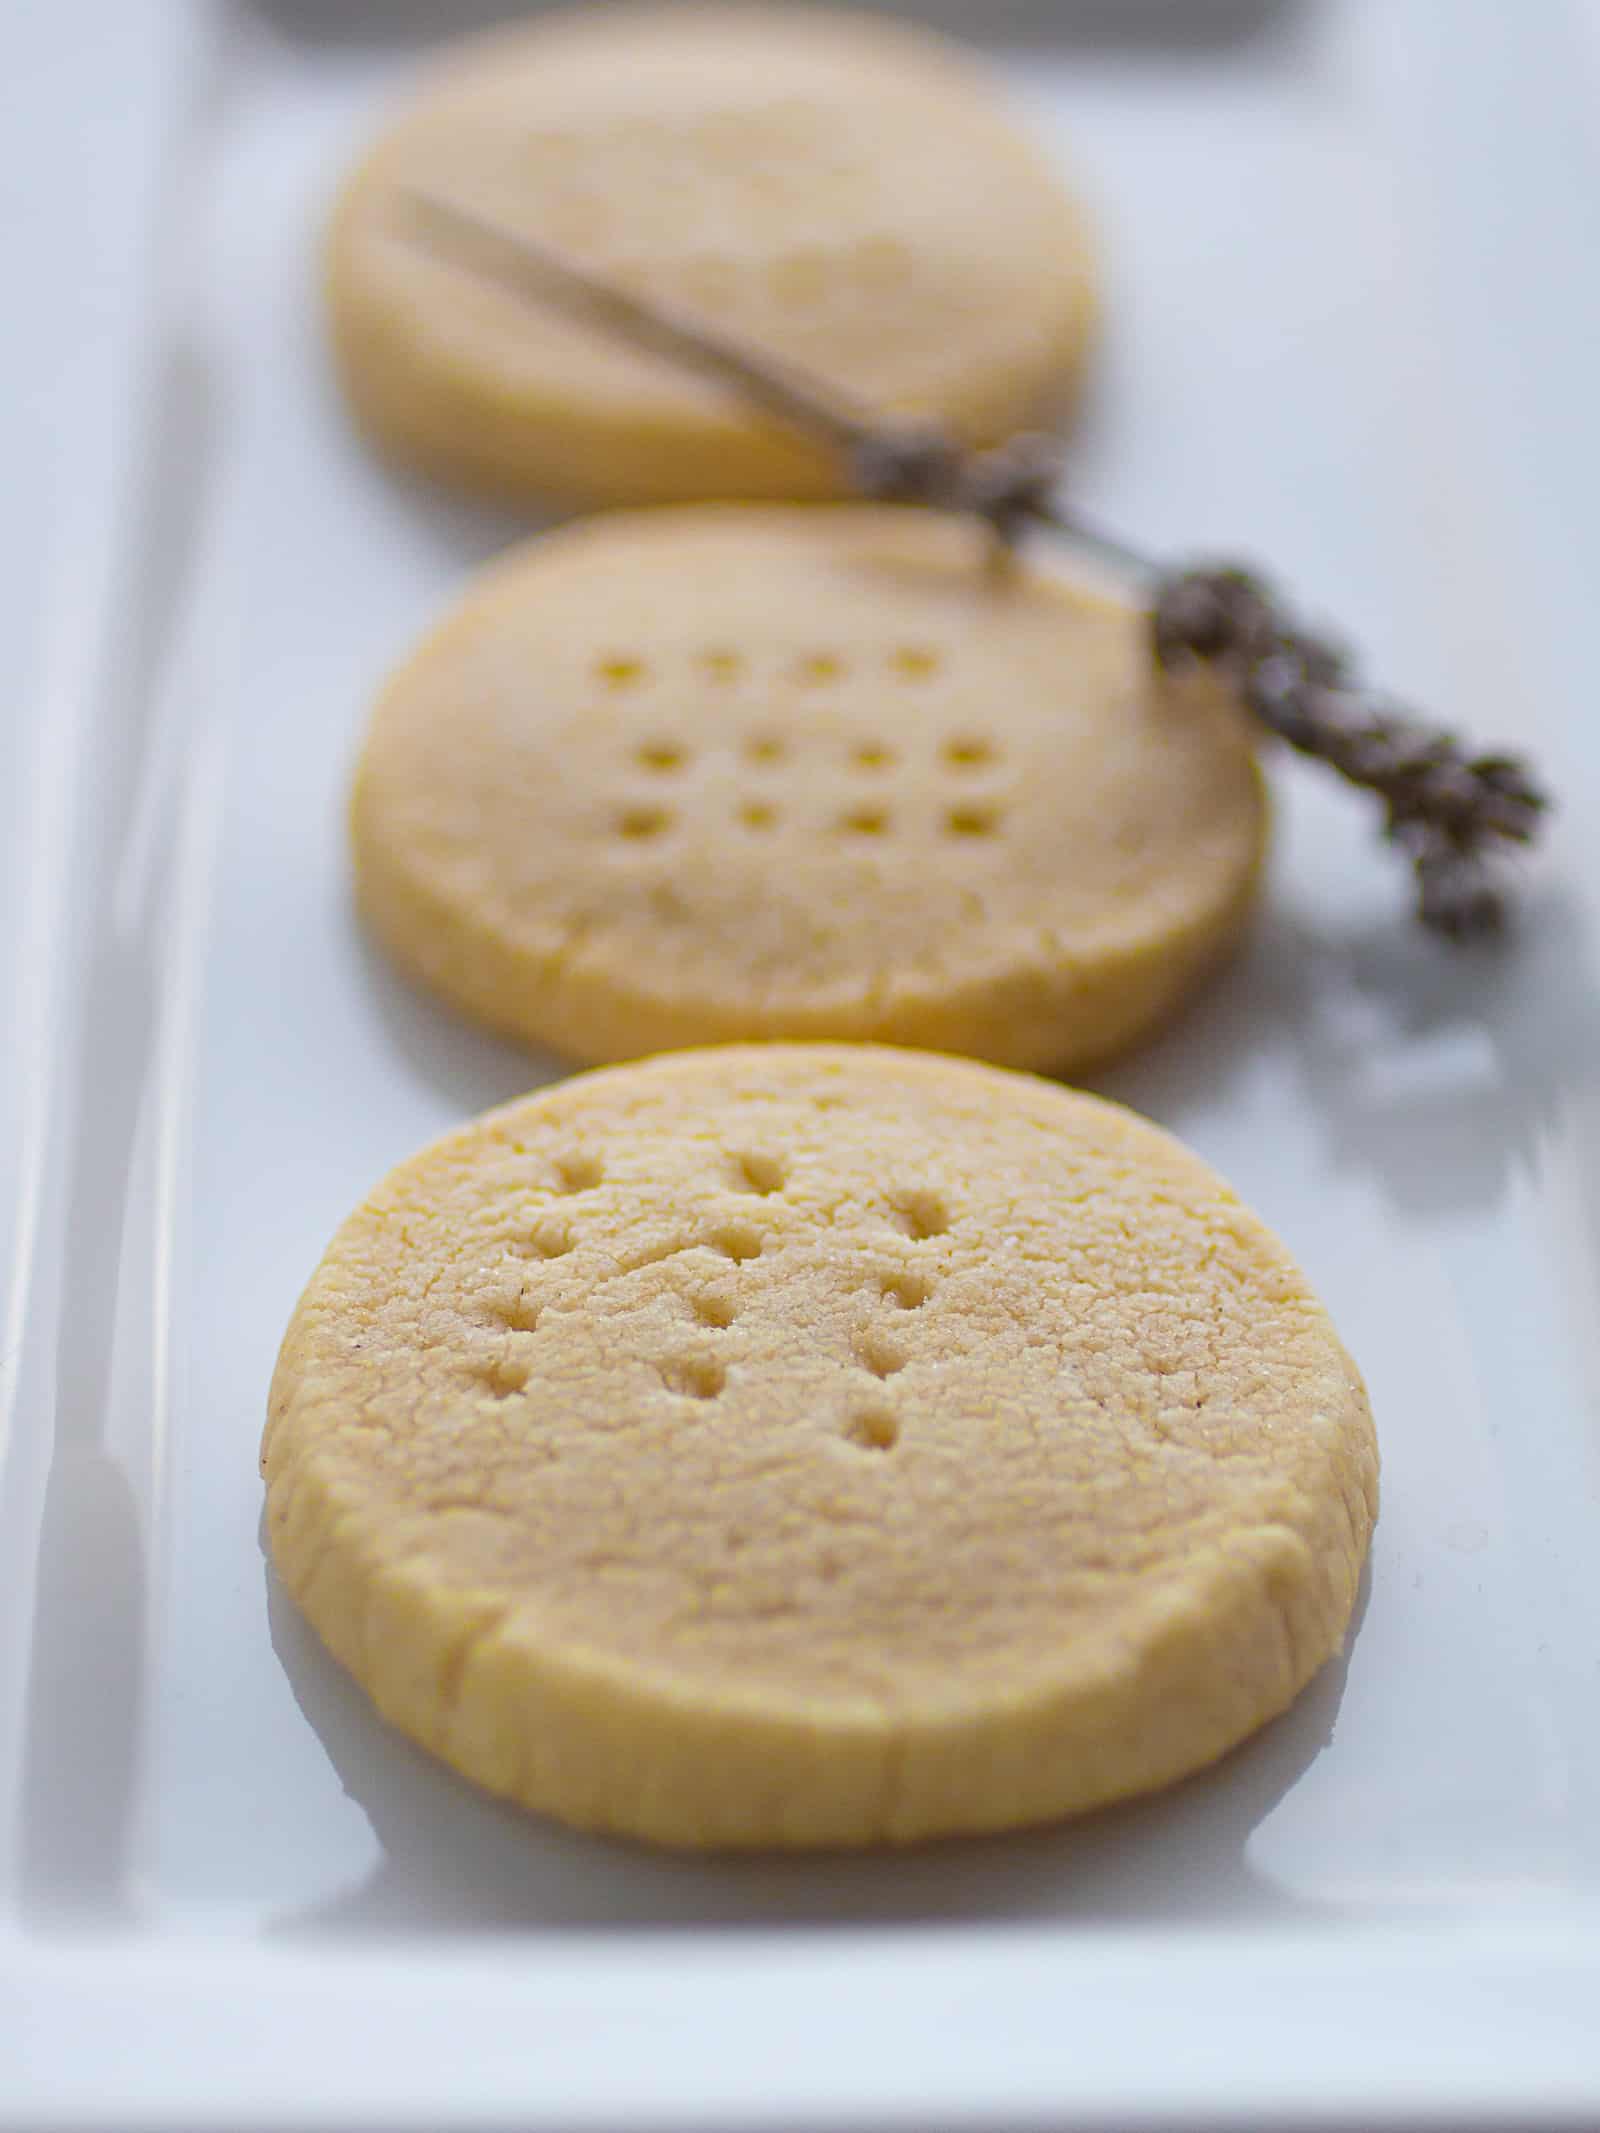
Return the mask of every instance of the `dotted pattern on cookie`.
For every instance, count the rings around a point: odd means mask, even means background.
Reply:
[[[399,959],[480,1021],[586,1061],[739,1038],[861,1038],[977,1053],[1011,1065],[1076,1069],[1125,1047],[1179,1004],[1237,937],[1255,885],[1266,823],[1249,722],[1210,676],[1156,674],[1139,612],[1086,586],[1026,569],[997,581],[974,528],[922,514],[855,507],[733,507],[612,517],[527,546],[492,568],[382,695],[363,754],[352,814],[360,894],[370,917]]]
[[[1015,1825],[1150,1787],[1210,1760],[1282,1706],[1336,1646],[1349,1615],[1375,1505],[1376,1456],[1361,1381],[1285,1252],[1204,1166],[1151,1126],[1100,1101],[970,1064],[857,1048],[777,1047],[688,1054],[574,1080],[468,1127],[396,1172],[344,1229],[300,1303],[276,1373],[264,1458],[273,1558],[325,1639],[396,1721],[477,1780],[573,1820],[688,1844],[848,1843]]]
[[[811,750],[789,733],[763,729],[742,742],[740,758],[754,775],[735,791],[729,825],[769,831],[781,823],[772,780],[758,775],[789,767],[815,778],[818,766]],[[705,671],[710,654],[691,655],[687,674],[655,676],[642,659],[607,656],[596,662],[595,677],[599,689],[651,687],[692,700],[697,672]],[[770,688],[839,688],[851,683],[871,696],[875,678],[871,673],[853,675],[841,655],[811,650],[790,663],[789,671],[772,676]],[[929,762],[961,778],[998,771],[1002,755],[989,736],[963,731],[924,751]],[[631,747],[632,766],[649,777],[692,778],[696,765],[693,744],[668,734],[652,734]],[[1003,810],[966,801],[947,805],[934,801],[936,827],[951,837],[995,835],[1003,829]],[[905,749],[870,738],[833,751],[844,771],[881,776],[909,766]],[[852,787],[846,783],[833,826],[845,834],[878,836],[890,833],[895,819],[887,805],[853,799]],[[626,836],[660,835],[675,828],[677,820],[670,804],[633,804],[620,811],[617,827]],[[887,671],[924,681],[940,672],[940,655],[896,648],[883,663]],[[758,688],[763,679],[758,670],[752,678]]]

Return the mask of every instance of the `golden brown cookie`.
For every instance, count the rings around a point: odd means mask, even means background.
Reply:
[[[1034,1823],[1163,1784],[1212,1760],[1290,1702],[1344,1635],[1376,1509],[1376,1451],[1361,1380],[1287,1252],[1212,1172],[1163,1132],[1102,1100],[967,1062],[861,1047],[771,1047],[681,1054],[568,1081],[462,1128],[396,1171],[343,1227],[302,1299],[280,1354],[264,1450],[271,1549],[283,1579],[326,1641],[392,1721],[479,1783],[572,1822],[689,1846],[865,1844]]]
[[[964,523],[884,508],[727,506],[615,515],[530,544],[491,567],[384,690],[356,778],[352,817],[359,900],[398,961],[476,1020],[586,1062],[745,1038],[858,1038],[972,1053],[1017,1066],[1074,1069],[1123,1049],[1178,1006],[1233,942],[1249,907],[1265,839],[1265,803],[1247,718],[1204,671],[1164,678],[1152,667],[1143,614],[1085,584],[1031,568],[997,579],[978,532]]]
[[[841,471],[822,450],[751,414],[737,397],[560,310],[526,302],[417,245],[406,218],[404,193],[422,187],[563,246],[580,262],[793,361],[880,407],[942,418],[973,443],[993,443],[1060,410],[1076,385],[1092,323],[1092,272],[1083,223],[1042,154],[1018,133],[980,68],[943,41],[905,26],[813,9],[680,6],[575,9],[471,41],[432,74],[364,156],[340,193],[328,240],[326,284],[338,368],[358,418],[395,455],[453,481],[511,496],[630,502],[733,496],[816,497],[838,493]]]

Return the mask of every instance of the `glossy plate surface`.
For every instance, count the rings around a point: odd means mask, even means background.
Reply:
[[[1592,596],[1600,552],[1593,201],[1600,196],[1600,37],[1591,8],[1413,0],[1220,0],[1194,5],[952,0],[919,11],[992,46],[1042,133],[1069,154],[1105,231],[1110,344],[1073,466],[1084,504],[1152,548],[1253,553],[1364,646],[1376,673],[1480,736],[1535,747],[1564,800],[1513,943],[1460,957],[1416,937],[1362,805],[1286,768],[1271,889],[1249,956],[1181,1028],[1104,1087],[1172,1126],[1221,1167],[1302,1256],[1369,1379],[1385,1452],[1385,1505],[1357,1635],[1294,1712],[1216,1771],[1164,1798],[1052,1834],[883,1859],[702,1865],[570,1836],[483,1800],[385,1730],[300,1624],[264,1569],[254,1449],[277,1338],[328,1233],[381,1172],[442,1128],[534,1079],[525,1059],[463,1031],[388,975],[351,923],[340,815],[351,751],[374,682],[469,571],[517,530],[384,474],[349,436],[323,370],[313,248],[327,189],[380,99],[429,38],[470,11],[409,0],[61,0],[13,13],[0,190],[22,200],[0,365],[0,881],[0,2126],[445,2128],[1577,2124],[1600,2117],[1600,1080]]]

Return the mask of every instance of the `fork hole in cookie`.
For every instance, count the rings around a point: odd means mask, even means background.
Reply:
[[[899,1440],[899,1420],[885,1403],[870,1402],[854,1408],[846,1424],[846,1434],[850,1441],[865,1450],[883,1452],[892,1449]]]
[[[735,1189],[766,1196],[780,1191],[787,1180],[787,1166],[777,1157],[757,1151],[736,1151],[730,1158]]]
[[[914,1188],[894,1195],[892,1201],[896,1226],[915,1241],[924,1241],[945,1233],[950,1228],[950,1215],[944,1200],[937,1192],[926,1188]]]
[[[781,735],[769,731],[751,736],[745,743],[744,754],[749,762],[759,766],[770,767],[783,761],[787,754],[787,743]]]
[[[707,1241],[712,1248],[737,1264],[758,1256],[763,1248],[763,1237],[753,1226],[741,1223],[728,1223],[720,1226],[711,1233]]]
[[[598,681],[608,690],[619,691],[634,687],[645,679],[647,670],[643,661],[636,656],[627,654],[612,654],[599,659],[595,670]]]
[[[991,808],[964,806],[950,809],[945,818],[945,830],[949,836],[959,838],[985,838],[995,836],[999,831],[1000,819],[998,812]]]
[[[627,840],[640,841],[652,839],[664,834],[671,826],[672,816],[664,809],[653,807],[636,807],[625,810],[619,818],[617,827],[620,835]]]
[[[726,1380],[726,1369],[716,1358],[693,1356],[668,1361],[658,1366],[662,1382],[668,1391],[683,1397],[704,1400],[715,1398],[723,1390]]]
[[[930,1286],[926,1278],[916,1273],[903,1272],[883,1277],[880,1284],[881,1293],[886,1303],[903,1310],[914,1310],[922,1307],[928,1300]]]
[[[603,1180],[603,1165],[597,1157],[581,1151],[573,1151],[557,1156],[555,1164],[558,1191],[564,1194],[575,1194],[596,1188]]]
[[[692,1298],[691,1307],[694,1316],[701,1325],[714,1330],[725,1330],[732,1325],[736,1314],[735,1304],[731,1298],[714,1293],[705,1293]]]
[[[654,775],[670,775],[685,768],[687,760],[686,750],[679,744],[669,739],[657,738],[642,742],[635,751],[635,758],[640,767]]]
[[[887,834],[890,826],[890,818],[887,810],[880,807],[863,807],[852,810],[842,818],[840,826],[847,834],[865,836],[881,836]]]
[[[759,833],[769,831],[776,827],[778,820],[777,810],[769,803],[762,801],[751,801],[743,804],[738,812],[741,826],[748,830]]]
[[[700,662],[706,677],[717,686],[728,686],[740,680],[744,670],[744,660],[737,651],[722,647],[711,647],[702,652]]]
[[[797,679],[807,687],[821,687],[839,681],[845,673],[844,661],[832,652],[814,652],[803,656],[796,668]]]
[[[981,735],[962,734],[953,737],[946,742],[942,751],[943,762],[952,770],[966,772],[987,768],[996,761],[997,751],[993,743]]]
[[[890,656],[890,665],[893,671],[903,679],[917,681],[930,679],[940,671],[942,662],[939,653],[931,647],[907,644],[897,647]]]
[[[851,761],[855,768],[862,771],[875,772],[892,767],[895,760],[894,751],[881,742],[866,742],[856,746],[852,752]]]
[[[859,1333],[854,1343],[856,1355],[862,1367],[881,1380],[894,1376],[906,1367],[907,1358],[897,1345],[880,1333],[870,1328]]]
[[[491,1393],[500,1398],[513,1397],[525,1389],[531,1376],[531,1365],[525,1360],[515,1357],[499,1357],[483,1367],[478,1374]]]

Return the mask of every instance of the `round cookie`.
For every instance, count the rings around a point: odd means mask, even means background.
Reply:
[[[1376,1449],[1361,1380],[1288,1253],[1210,1170],[1162,1131],[1103,1100],[971,1063],[870,1048],[770,1046],[681,1054],[570,1080],[472,1123],[399,1168],[343,1227],[299,1304],[277,1367],[263,1456],[271,1549],[285,1582],[329,1646],[392,1721],[482,1785],[573,1822],[687,1846],[846,1845],[1027,1825],[1155,1787],[1208,1763],[1288,1704],[1345,1633],[1376,1508]]]
[[[751,413],[739,397],[562,310],[521,299],[412,241],[402,195],[424,188],[565,247],[579,261],[808,369],[878,408],[941,418],[972,443],[990,444],[1063,412],[1076,383],[1092,327],[1092,276],[1085,228],[1050,167],[997,104],[988,76],[949,44],[902,25],[807,9],[686,6],[576,10],[471,40],[433,73],[342,187],[327,240],[326,289],[338,369],[358,419],[392,454],[446,479],[503,496],[650,503],[708,497],[825,497],[841,492],[841,471],[826,451]]]
[[[1099,1061],[1132,1043],[1179,1004],[1233,943],[1252,900],[1267,816],[1247,717],[1205,670],[1165,676],[1152,666],[1144,614],[1123,600],[1041,570],[991,571],[982,534],[966,522],[889,507],[728,505],[606,517],[528,544],[491,567],[381,694],[355,779],[352,821],[359,901],[404,967],[482,1023],[587,1062],[747,1038],[880,1040],[1059,1070]]]

